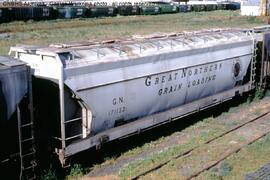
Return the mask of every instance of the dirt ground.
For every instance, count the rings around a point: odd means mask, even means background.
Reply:
[[[249,164],[241,164],[229,159],[235,156],[242,156],[237,154],[253,146],[257,146],[257,150],[255,151],[251,151],[249,157],[251,158],[257,154],[255,152],[260,151],[261,145],[256,145],[257,141],[262,141],[269,144],[269,147],[263,147],[270,149],[268,134],[270,130],[270,116],[265,117],[258,121],[245,125],[236,131],[228,134],[210,143],[206,144],[204,143],[218,136],[225,132],[243,124],[269,111],[270,109],[270,97],[267,97],[262,100],[250,103],[244,103],[237,107],[232,108],[228,111],[223,113],[217,117],[209,117],[190,126],[180,131],[175,132],[168,136],[164,137],[152,142],[147,143],[140,147],[135,148],[127,152],[116,158],[110,159],[101,164],[96,165],[87,176],[87,179],[107,177],[104,179],[130,179],[167,161],[168,163],[154,171],[149,173],[144,176],[140,176],[141,179],[169,179],[184,179],[191,178],[195,174],[197,179],[226,179],[230,177],[230,179],[243,179],[245,174],[249,173],[254,171],[268,161],[270,161],[270,157],[266,157],[266,152],[262,153],[258,159],[262,159],[253,166]],[[237,166],[243,166],[240,174],[234,173],[235,169],[240,168]],[[175,157],[184,153],[194,149],[192,152],[178,158]],[[200,173],[201,169],[207,168],[208,166],[212,166],[204,172]],[[216,163],[221,158],[225,159],[220,163]],[[227,173],[222,173],[227,166]],[[226,162],[224,166],[223,162]]]

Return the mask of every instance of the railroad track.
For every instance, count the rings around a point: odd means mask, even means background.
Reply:
[[[202,144],[195,147],[189,150],[179,154],[173,157],[166,161],[159,164],[154,167],[143,172],[131,178],[132,180],[136,180],[143,176],[147,175],[161,168],[169,163],[173,160],[178,159],[192,153],[194,151],[203,145],[206,145],[223,137],[226,135],[231,133],[245,126],[247,126],[252,123],[265,117],[268,115],[270,115],[270,111],[267,111],[259,116],[248,121],[229,130],[207,141]],[[193,174],[188,177],[187,179],[191,179],[196,177],[202,173],[203,172],[215,166],[228,157],[236,152],[237,152],[247,145],[251,144],[259,139],[260,139],[270,133],[269,131],[267,132],[262,134],[258,137],[250,141],[245,145],[237,148],[236,149],[225,156],[222,157],[213,163],[205,167]]]

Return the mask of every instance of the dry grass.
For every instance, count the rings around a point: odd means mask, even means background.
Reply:
[[[150,34],[154,32],[177,32],[185,30],[198,30],[204,28],[216,28],[239,27],[249,28],[266,23],[266,18],[243,17],[239,15],[239,12],[235,11],[214,11],[212,12],[198,12],[184,13],[150,16],[139,16],[106,18],[94,19],[96,18],[88,19],[60,20],[45,21],[35,22],[31,21],[27,22],[15,22],[3,24],[0,25],[0,55],[7,54],[9,47],[18,44],[38,44],[40,45],[61,42],[78,41],[90,39],[100,39],[129,37],[135,34]]]

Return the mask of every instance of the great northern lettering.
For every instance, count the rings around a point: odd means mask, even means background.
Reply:
[[[186,85],[188,89],[189,88],[209,83],[216,80],[216,72],[217,72],[222,68],[222,64],[220,61],[219,63],[209,64],[200,66],[185,68],[160,74],[148,76],[145,79],[145,85],[148,87],[154,86],[158,86],[162,87],[157,91],[159,96],[176,92],[181,90],[185,84]]]

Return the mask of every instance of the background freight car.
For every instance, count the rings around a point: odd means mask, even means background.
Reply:
[[[58,6],[53,8],[57,11],[57,17],[61,19],[68,19],[79,18],[86,17],[86,14],[87,8],[79,6],[66,6],[60,7],[62,6]]]
[[[10,9],[6,7],[0,7],[0,23],[7,22],[9,22],[11,20],[10,17]]]
[[[101,17],[112,16],[116,16],[117,14],[117,8],[113,6],[91,6],[88,8],[87,17]]]
[[[224,9],[229,10],[236,10],[240,9],[240,3],[236,2],[227,2],[229,3],[225,3],[225,7],[227,7]]]
[[[188,5],[179,5],[179,10],[180,14],[182,12],[188,12]]]
[[[156,15],[161,13],[161,8],[157,5],[144,5],[140,7],[140,14],[143,15]]]
[[[31,9],[26,7],[12,7],[11,9],[10,7],[11,18],[13,21],[20,20],[28,20],[34,17],[33,16]]]
[[[54,7],[43,6],[39,6],[37,10],[35,10],[39,12],[37,14],[35,11],[35,18],[33,19],[38,20],[47,20],[56,19],[56,13],[54,9],[52,8]]]
[[[217,3],[217,10],[225,10],[226,9],[226,5],[222,3]]]
[[[203,4],[192,4],[192,7],[193,11],[198,12],[205,11],[205,5]]]
[[[176,13],[180,10],[178,10],[178,6],[169,4],[162,4],[158,5],[160,6],[160,12],[165,14],[168,13]]]
[[[205,11],[213,11],[217,9],[217,5],[215,4],[206,4],[205,7]]]
[[[13,20],[25,20],[23,21],[30,20],[41,20],[52,19],[53,17],[53,12],[52,8],[43,6],[45,7],[13,7],[9,8],[10,10],[10,18]]]
[[[187,4],[187,12],[189,12],[193,11],[193,6],[189,4]]]
[[[140,10],[139,6],[119,6],[117,7],[119,15],[125,16],[130,15],[138,15],[140,14]]]

